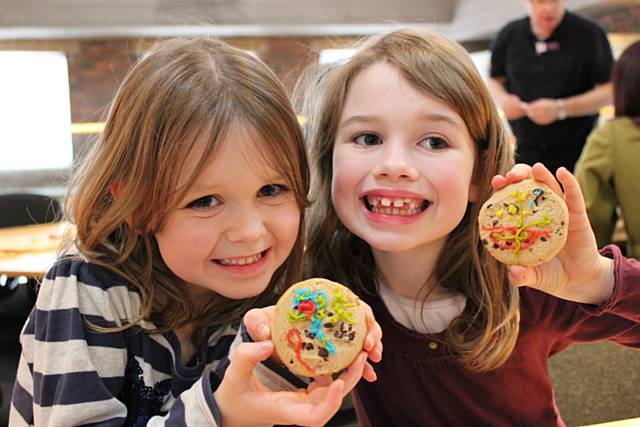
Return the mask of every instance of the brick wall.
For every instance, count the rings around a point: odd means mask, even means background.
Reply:
[[[49,50],[64,51],[68,57],[71,94],[71,115],[73,123],[93,122],[103,120],[119,83],[141,53],[156,40],[125,39],[89,40],[0,41],[0,49],[35,50]],[[238,37],[224,40],[232,45],[255,52],[279,77],[288,91],[292,90],[301,70],[308,64],[317,61],[318,50],[350,42],[349,37],[338,41],[324,37],[270,37],[262,38],[252,37],[242,38]],[[609,32],[632,33],[640,33],[640,6],[631,6],[623,11],[602,13],[592,10],[591,16]],[[87,148],[97,136],[90,134],[74,135],[74,150],[78,155]],[[480,40],[464,43],[467,47],[488,45],[488,40]]]

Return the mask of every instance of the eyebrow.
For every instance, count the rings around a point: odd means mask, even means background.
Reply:
[[[187,192],[187,195],[204,193],[213,194],[220,189],[220,184],[216,181],[204,181],[197,178]],[[264,169],[265,173],[261,177],[264,185],[266,185],[281,181],[287,182],[287,175],[274,169]]]
[[[429,114],[424,114],[419,117],[426,121],[444,122],[452,125],[464,131],[465,125],[449,115],[434,113]],[[343,127],[349,125],[353,123],[371,123],[380,120],[380,117],[375,115],[356,115],[350,117],[339,124],[339,127]]]

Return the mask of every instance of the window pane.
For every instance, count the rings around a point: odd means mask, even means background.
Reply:
[[[319,61],[320,64],[324,64],[336,62],[344,61],[350,58],[358,50],[354,48],[345,48],[343,49],[325,49],[320,52]]]
[[[68,68],[65,54],[57,52],[6,52],[0,52],[0,127],[0,170],[12,170],[66,168],[71,165],[73,153],[71,131]]]

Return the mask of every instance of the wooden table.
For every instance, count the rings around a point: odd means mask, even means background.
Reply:
[[[0,228],[0,275],[5,274],[13,277],[22,275],[41,279],[55,261],[58,247],[64,238],[72,238],[74,227],[64,222],[52,223],[14,227]]]
[[[634,418],[632,419],[628,419],[616,421],[607,422],[583,427],[640,427],[640,418]]]

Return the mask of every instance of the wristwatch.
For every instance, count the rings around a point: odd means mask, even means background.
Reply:
[[[557,110],[558,108],[557,120],[563,120],[567,118],[567,112],[565,106],[565,101],[562,99],[558,99],[556,100]]]

